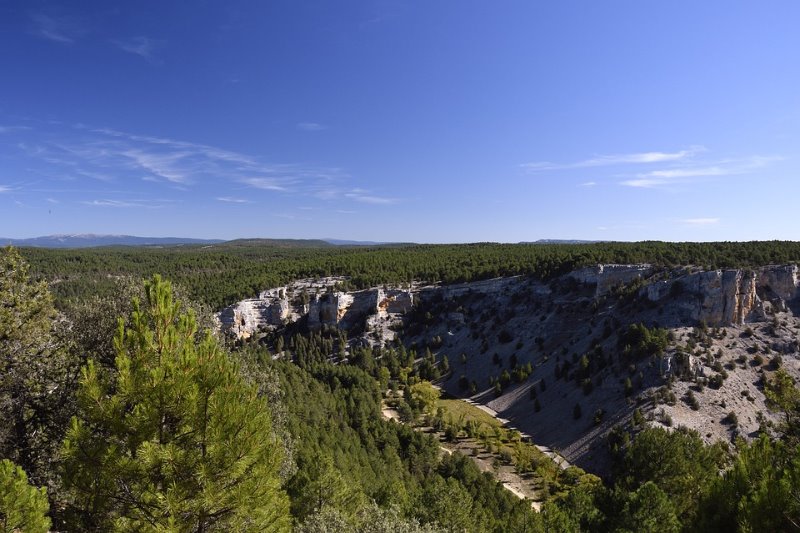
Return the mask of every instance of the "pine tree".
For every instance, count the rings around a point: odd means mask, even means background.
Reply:
[[[29,485],[27,477],[24,470],[7,459],[3,459],[0,463],[0,532],[5,533],[19,532],[32,533],[45,533],[49,530],[51,523],[47,516],[48,502],[45,488],[38,489]]]
[[[72,412],[73,384],[80,366],[61,340],[61,324],[46,283],[30,281],[27,264],[16,250],[10,247],[0,252],[0,421],[0,457],[11,459],[23,469],[35,484],[53,486],[56,481],[53,475],[54,465],[63,435]]]
[[[222,530],[247,531],[288,531],[288,500],[281,488],[278,473],[283,452],[271,431],[271,417],[265,401],[241,378],[236,366],[209,333],[199,338],[193,313],[184,313],[180,303],[174,301],[170,284],[156,276],[145,285],[146,303],[143,309],[135,299],[129,329],[120,321],[115,341],[117,379],[109,379],[91,360],[84,369],[78,396],[81,414],[73,419],[64,444],[65,478],[75,511],[76,526],[84,529],[199,532]]]

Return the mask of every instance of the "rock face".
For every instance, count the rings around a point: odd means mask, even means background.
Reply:
[[[571,272],[568,276],[580,283],[596,285],[596,296],[602,296],[611,291],[614,287],[627,284],[635,280],[648,277],[652,272],[652,267],[647,264],[632,265],[614,264],[600,264],[593,267],[589,267]]]
[[[328,278],[321,280],[299,280],[286,286],[263,291],[258,298],[244,300],[226,308],[218,315],[223,331],[238,339],[247,339],[261,330],[275,329],[306,317],[310,330],[318,330],[325,327],[336,327],[348,330],[366,330],[379,331],[378,340],[382,341],[393,340],[394,334],[391,327],[413,308],[415,292],[407,289],[393,288],[378,288],[349,292],[336,290],[336,286],[344,278]]]
[[[520,277],[509,277],[443,286],[430,286],[406,288],[386,287],[347,292],[337,289],[345,278],[327,278],[320,280],[298,280],[286,286],[263,291],[258,298],[244,300],[223,310],[219,316],[223,331],[237,338],[245,340],[260,330],[274,329],[307,317],[309,329],[318,330],[327,326],[373,334],[371,342],[384,342],[394,339],[393,329],[412,308],[417,299],[441,298],[452,299],[471,294],[482,295],[499,295],[521,290],[533,291],[540,298],[549,298],[551,288],[545,283],[524,285],[526,280]],[[604,298],[616,287],[642,280],[639,297],[663,309],[663,315],[674,323],[705,323],[710,326],[722,326],[764,320],[770,308],[783,311],[800,301],[800,274],[797,265],[768,266],[755,270],[736,269],[703,271],[687,269],[670,272],[658,272],[650,265],[623,265],[613,264],[585,268],[569,273],[565,277],[582,284],[595,287],[595,298]]]
[[[641,292],[652,302],[663,302],[666,306],[684,311],[688,318],[714,326],[765,320],[768,305],[779,310],[785,310],[788,304],[798,299],[798,269],[796,265],[788,266],[769,266],[756,270],[719,270],[690,273],[676,276],[667,281],[658,281],[647,285]]]

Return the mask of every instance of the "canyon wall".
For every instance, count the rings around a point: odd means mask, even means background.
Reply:
[[[525,290],[538,298],[549,299],[550,291],[545,283],[534,284],[520,276],[441,286],[384,287],[353,291],[342,291],[337,288],[344,278],[325,278],[321,280],[300,280],[285,286],[263,291],[258,298],[244,300],[226,308],[218,315],[224,332],[239,339],[246,339],[260,330],[274,329],[305,318],[311,331],[331,327],[352,330],[377,332],[378,343],[393,339],[392,326],[400,324],[417,299],[437,297],[451,299],[470,294],[488,296]],[[666,318],[672,317],[674,323],[705,323],[711,327],[765,320],[770,309],[786,310],[799,299],[800,277],[797,265],[766,266],[753,270],[735,269],[706,271],[687,268],[672,271],[658,270],[650,265],[615,265],[595,265],[577,270],[564,277],[594,289],[595,299],[608,298],[614,288],[638,281],[641,285],[638,294],[639,298],[661,307]]]

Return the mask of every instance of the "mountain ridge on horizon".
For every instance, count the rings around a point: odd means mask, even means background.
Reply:
[[[397,243],[324,238],[320,239],[299,239],[254,237],[231,239],[211,239],[176,237],[145,237],[121,234],[74,233],[76,234],[56,234],[26,238],[18,238],[0,237],[0,247],[8,245],[26,247],[55,248],[81,248],[111,246],[167,246],[232,243],[273,241],[282,243],[315,244],[322,246],[330,245],[335,246],[375,246],[393,244]]]

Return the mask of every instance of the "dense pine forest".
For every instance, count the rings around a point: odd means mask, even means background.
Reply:
[[[438,439],[380,415],[386,392],[395,392],[403,419],[447,426],[456,422],[438,419],[425,392],[442,367],[400,343],[384,348],[341,349],[346,332],[297,333],[274,344],[227,345],[215,335],[210,310],[295,278],[346,274],[354,288],[414,281],[457,282],[517,274],[547,279],[581,266],[602,262],[743,267],[800,261],[800,242],[673,244],[656,242],[567,245],[490,244],[353,248],[246,242],[212,246],[67,250],[5,249],[0,254],[0,413],[6,422],[0,430],[0,527],[4,531],[245,531],[358,532],[719,531],[788,531],[800,528],[800,389],[781,371],[765,386],[772,408],[783,413],[783,423],[752,440],[709,446],[690,430],[649,428],[643,420],[611,434],[614,475],[604,480],[574,467],[562,471],[528,458],[528,469],[549,473],[540,513],[512,494],[463,454],[442,454]]]
[[[327,245],[321,241],[271,241],[243,240],[224,243],[219,245],[158,247],[109,247],[82,249],[58,249],[26,248],[20,251],[30,264],[34,277],[50,281],[53,294],[60,300],[80,298],[87,294],[109,294],[113,290],[115,277],[128,276],[144,279],[157,272],[187,289],[191,298],[216,310],[235,301],[255,295],[265,288],[277,286],[297,278],[339,275],[348,276],[353,287],[358,288],[415,281],[452,283],[515,275],[526,275],[541,279],[552,278],[579,267],[600,263],[649,263],[658,266],[694,265],[713,268],[750,267],[800,261],[800,243],[784,241],[737,243],[669,243],[661,242],[566,244],[503,244],[485,243],[458,245],[405,245],[369,247],[342,247]]]

